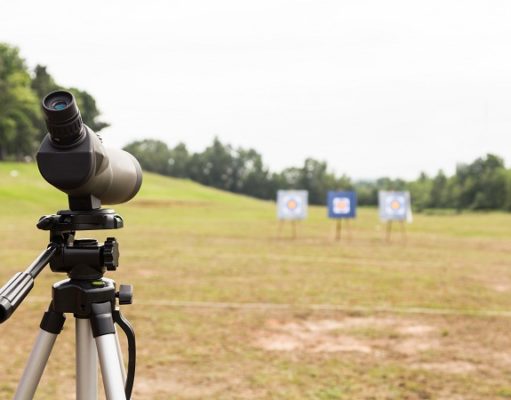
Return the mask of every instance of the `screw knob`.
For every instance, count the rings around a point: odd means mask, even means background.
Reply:
[[[119,304],[121,305],[125,305],[132,304],[133,294],[133,286],[131,285],[121,284],[119,290],[116,294],[116,295],[119,299]]]
[[[118,268],[119,252],[119,247],[118,243],[115,238],[109,236],[106,240],[103,247],[103,263],[105,267],[106,267],[108,271],[114,271]]]

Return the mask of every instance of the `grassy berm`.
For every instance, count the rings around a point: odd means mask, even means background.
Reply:
[[[418,215],[408,228],[406,242],[397,231],[389,244],[383,240],[384,228],[378,221],[376,209],[362,209],[352,225],[351,240],[333,241],[334,223],[327,219],[323,207],[312,207],[309,219],[298,225],[298,238],[292,241],[288,225],[279,234],[274,204],[218,191],[189,182],[146,174],[142,191],[132,202],[115,208],[125,218],[125,228],[119,231],[83,232],[79,237],[105,238],[114,234],[121,244],[121,265],[117,272],[106,274],[120,283],[135,285],[135,302],[123,310],[136,329],[138,341],[138,371],[135,387],[135,399],[500,399],[511,398],[511,239],[511,215],[502,213],[447,215]],[[39,216],[67,207],[66,196],[43,181],[34,165],[0,163],[0,279],[3,283],[16,272],[24,269],[47,245],[47,233],[34,228]],[[37,280],[35,288],[13,317],[0,327],[0,399],[11,399],[36,335],[42,314],[49,301],[52,283],[65,278],[46,269]],[[74,320],[70,316],[44,375],[36,399],[74,399]]]

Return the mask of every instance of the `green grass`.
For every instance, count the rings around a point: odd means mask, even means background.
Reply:
[[[333,241],[334,227],[323,207],[311,207],[309,218],[298,225],[298,238],[292,241],[290,226],[284,225],[280,234],[275,217],[275,204],[207,188],[192,182],[145,174],[142,190],[132,202],[114,207],[125,218],[125,228],[118,231],[86,232],[81,235],[103,238],[115,234],[121,245],[121,266],[117,272],[107,274],[118,282],[135,284],[135,304],[124,309],[136,327],[139,344],[139,367],[135,390],[140,399],[466,399],[509,398],[509,377],[511,373],[511,336],[508,318],[483,316],[488,311],[505,312],[511,309],[511,215],[502,213],[474,214],[416,215],[403,241],[396,226],[391,243],[384,242],[384,226],[378,221],[376,209],[362,208],[352,226],[351,240]],[[66,196],[44,182],[33,164],[1,163],[0,168],[0,278],[3,282],[16,272],[25,268],[47,243],[47,234],[34,228],[39,217],[66,207]],[[3,370],[0,374],[0,399],[10,399],[33,340],[53,282],[66,277],[43,271],[31,295],[11,319],[0,327]],[[68,325],[59,340],[39,393],[39,399],[73,398],[73,340],[72,318],[68,318]],[[415,313],[417,308],[433,311],[432,315]],[[448,309],[453,315],[433,314]],[[231,303],[232,307],[219,307],[219,303]]]

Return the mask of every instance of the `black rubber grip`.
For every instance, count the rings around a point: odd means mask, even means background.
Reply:
[[[25,272],[19,272],[11,278],[6,285],[3,286],[0,290],[0,323],[2,323],[8,319],[28,294],[34,285],[34,278],[29,274]]]

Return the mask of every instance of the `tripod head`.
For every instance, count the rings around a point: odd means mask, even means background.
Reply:
[[[50,267],[53,272],[65,272],[71,279],[92,280],[102,278],[106,271],[114,271],[118,268],[119,250],[119,245],[114,237],[108,237],[103,245],[99,245],[98,241],[94,239],[75,239],[76,230],[113,229],[120,229],[123,225],[123,219],[111,209],[101,209],[87,212],[60,211],[55,215],[45,216],[40,219],[37,225],[39,229],[50,231],[50,243],[57,244],[57,250],[50,262]]]
[[[41,217],[37,224],[38,229],[49,231],[50,235],[50,241],[45,251],[23,272],[19,272],[11,278],[5,286],[0,289],[0,324],[8,319],[22,302],[34,286],[35,279],[49,262],[52,271],[58,273],[66,273],[71,280],[86,281],[100,281],[106,271],[114,271],[118,268],[119,252],[119,245],[115,237],[108,237],[102,246],[94,239],[75,239],[76,231],[88,230],[118,229],[123,227],[123,218],[111,209],[98,209],[100,210],[80,211],[61,210],[56,214]],[[130,302],[131,294],[126,292],[126,287],[123,292],[119,294],[121,304]]]

